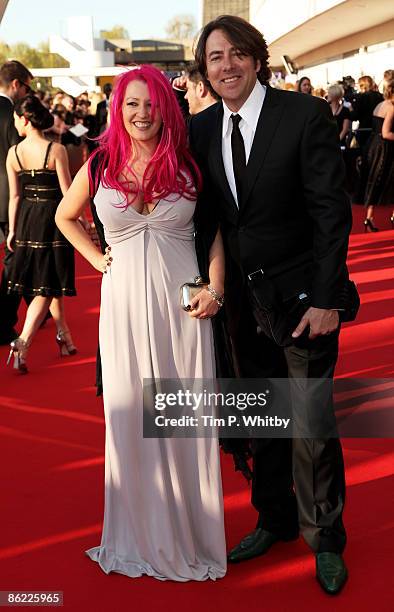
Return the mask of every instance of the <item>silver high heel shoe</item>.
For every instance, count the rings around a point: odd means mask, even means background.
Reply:
[[[71,336],[70,331],[58,330],[56,337],[56,341],[59,347],[60,356],[64,356],[73,355],[77,353],[77,349],[73,344],[71,340]],[[67,343],[67,336],[69,341]]]
[[[22,374],[27,374],[28,370],[25,357],[28,349],[28,345],[23,339],[18,337],[10,343],[10,352],[7,361],[6,365],[9,366],[12,356],[14,356],[14,361],[13,368],[18,371]]]

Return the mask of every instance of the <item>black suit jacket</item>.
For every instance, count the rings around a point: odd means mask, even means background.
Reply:
[[[103,100],[97,104],[95,119],[95,127],[96,135],[100,134],[106,126],[107,122],[107,117],[108,113],[107,106],[107,101]]]
[[[20,141],[19,136],[15,128],[13,118],[13,105],[8,98],[0,95],[0,222],[8,222],[9,189],[8,180],[6,169],[6,160],[9,148]]]
[[[352,102],[353,110],[351,113],[351,120],[359,120],[359,128],[372,128],[372,118],[375,107],[384,99],[382,94],[377,91],[369,91],[358,95]]]
[[[346,258],[351,221],[350,203],[344,189],[344,171],[336,128],[328,104],[319,98],[267,87],[266,97],[260,115],[247,167],[242,200],[238,209],[227,181],[222,158],[222,129],[223,105],[219,103],[193,117],[190,123],[190,145],[203,174],[205,183],[202,206],[208,207],[214,216],[219,217],[227,255],[226,272],[226,295],[234,307],[247,274],[260,268],[279,271],[288,269],[296,259],[310,259],[313,270],[313,306],[323,308],[341,308],[341,291],[347,278]]]

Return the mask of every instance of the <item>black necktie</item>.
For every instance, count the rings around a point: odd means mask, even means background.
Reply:
[[[239,123],[242,118],[237,114],[232,114],[231,117],[233,125],[231,136],[231,142],[233,166],[235,180],[237,193],[238,205],[239,207],[241,203],[242,191],[242,184],[246,166],[246,159],[244,141],[239,127]]]

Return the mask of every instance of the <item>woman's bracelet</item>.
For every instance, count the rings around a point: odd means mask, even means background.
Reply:
[[[214,300],[218,305],[220,309],[223,306],[224,302],[224,295],[221,295],[210,285],[207,286],[207,291],[208,291]]]

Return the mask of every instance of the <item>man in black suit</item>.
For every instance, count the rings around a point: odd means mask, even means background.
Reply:
[[[0,235],[0,239],[6,241],[8,233],[8,217],[9,191],[6,167],[6,160],[9,148],[21,140],[14,126],[13,113],[14,102],[23,97],[30,91],[30,84],[33,76],[25,66],[17,61],[9,61],[0,66]],[[0,344],[7,344],[17,336],[13,328],[17,321],[17,312],[21,297],[16,295],[7,295],[8,273],[13,255],[6,247],[5,251],[4,266],[0,289]]]
[[[230,330],[241,377],[289,377],[296,386],[298,379],[332,379],[338,352],[339,312],[342,308],[342,291],[348,279],[346,258],[351,221],[351,209],[344,190],[344,173],[337,136],[327,103],[321,99],[296,93],[272,89],[268,83],[270,76],[267,47],[263,35],[247,22],[235,16],[222,16],[205,25],[196,48],[196,59],[199,69],[223,101],[190,119],[190,144],[204,175],[206,204],[219,221],[226,249],[226,277],[225,294]],[[345,496],[344,467],[339,438],[324,438],[260,439],[254,443],[252,502],[259,514],[256,529],[229,553],[229,562],[238,562],[263,554],[278,540],[291,540],[298,536],[299,529],[316,555],[316,576],[327,593],[337,593],[346,581],[347,570],[342,557],[346,539],[342,518]],[[258,330],[252,311],[252,299],[247,280],[249,274],[262,269],[268,274],[275,269],[278,277],[291,268],[289,279],[296,285],[305,269],[305,261],[313,269],[310,305],[294,330],[290,345],[283,347]],[[332,393],[327,391],[323,404],[314,407],[326,416],[333,418]],[[305,405],[313,399],[305,393]],[[297,261],[303,261],[303,266],[297,267]]]
[[[111,83],[105,83],[103,89],[105,95],[105,99],[97,104],[95,119],[96,125],[96,134],[99,135],[106,129],[107,125],[107,120],[110,96],[112,91],[112,87]]]

